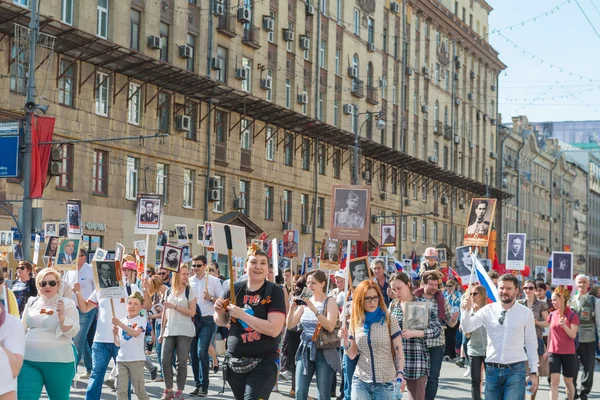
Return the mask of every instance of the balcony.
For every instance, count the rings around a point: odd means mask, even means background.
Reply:
[[[444,132],[442,122],[438,120],[436,120],[434,124],[433,131],[435,135],[442,136]]]
[[[378,88],[370,86],[368,86],[367,89],[367,95],[366,99],[368,103],[375,105],[379,104],[378,97]]]
[[[217,32],[222,33],[232,38],[237,36],[236,31],[236,25],[237,21],[236,16],[226,11],[224,14],[218,17],[217,24]]]
[[[352,95],[358,98],[364,98],[364,82],[361,80],[354,78],[352,80],[352,84],[351,93]]]
[[[250,150],[242,149],[241,150],[240,169],[243,170],[252,172],[252,165],[251,163],[252,153]]]
[[[448,139],[448,140],[452,139],[452,128],[450,125],[444,124],[444,139]]]
[[[245,24],[244,28],[242,40],[243,44],[244,44],[255,49],[259,49],[261,47],[259,42],[260,38],[260,32],[259,28],[255,26],[250,24]]]

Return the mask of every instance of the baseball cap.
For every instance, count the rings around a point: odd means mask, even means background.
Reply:
[[[343,270],[339,270],[335,273],[335,277],[338,278],[338,277],[344,279],[346,278],[346,275],[344,271]]]

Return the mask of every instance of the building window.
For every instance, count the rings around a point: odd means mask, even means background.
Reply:
[[[216,79],[218,82],[225,83],[227,82],[227,69],[228,53],[228,49],[217,45],[217,59],[221,60],[221,69],[217,70]]]
[[[13,0],[15,4],[20,5],[25,7],[29,7],[29,0]]]
[[[317,206],[317,228],[324,228],[324,217],[325,199],[321,197],[318,197]]]
[[[10,90],[23,94],[25,94],[27,83],[27,78],[26,71],[27,65],[26,63],[29,56],[26,49],[20,47],[13,41],[11,49],[11,61],[12,63],[10,67]]]
[[[427,196],[428,192],[427,185],[425,182],[423,185],[422,183],[422,198],[423,202],[427,202]]]
[[[318,155],[318,162],[319,174],[324,175],[325,175],[326,158],[327,156],[326,151],[326,147],[325,145],[321,145],[319,146]]]
[[[373,44],[374,42],[374,35],[375,37],[374,30],[374,21],[372,18],[368,18],[368,42],[369,44]]]
[[[422,221],[422,234],[421,241],[422,243],[426,243],[427,237],[427,222],[424,218]]]
[[[108,75],[99,71],[96,75],[96,103],[95,110],[96,114],[103,116],[108,116],[109,94],[109,87],[110,79]]]
[[[433,222],[432,235],[432,242],[435,244],[439,243],[438,242],[437,234],[438,224],[437,222]]]
[[[252,148],[252,134],[250,125],[250,121],[246,119],[242,119],[241,124],[241,148],[245,150],[251,150]]]
[[[66,106],[73,107],[73,93],[74,95],[73,85],[75,77],[75,62],[69,61],[71,60],[61,59],[60,62],[60,72],[61,78],[60,78],[58,87],[59,93],[59,103]]]
[[[398,190],[398,171],[395,169],[393,169],[392,172],[392,194],[397,194]]]
[[[140,124],[141,102],[141,92],[140,85],[134,83],[130,83],[129,88],[129,93],[128,122],[131,124],[138,125]]]
[[[266,160],[270,161],[274,161],[275,157],[276,140],[274,128],[271,127],[267,127],[266,132]]]
[[[125,195],[127,200],[135,200],[138,192],[138,178],[139,160],[140,159],[128,156],[127,159],[126,189],[126,193]]]
[[[169,60],[169,25],[161,22],[160,24],[160,28],[161,46],[159,58],[161,61],[168,62]]]
[[[325,120],[324,119],[324,92],[319,92],[318,101],[318,112],[317,119],[321,121]]]
[[[158,128],[159,132],[163,132],[168,133],[170,125],[170,95],[167,93],[160,93],[158,97]]]
[[[165,164],[161,163],[157,163],[156,170],[156,193],[162,196],[163,203],[168,203],[168,178],[169,166]]]
[[[61,159],[62,169],[60,174],[56,178],[56,189],[71,190],[73,189],[72,175],[73,173],[73,155],[74,149],[72,144],[61,144],[62,155]]]
[[[293,166],[294,143],[294,137],[293,135],[288,133],[285,137],[284,144],[284,162],[286,166]]]
[[[309,198],[307,194],[302,194],[301,197],[301,224],[304,225],[309,225]]]
[[[293,41],[286,41],[286,49],[288,52],[292,52],[293,50]],[[288,30],[294,32],[294,26],[293,22],[289,21],[288,22]]]
[[[308,102],[309,101],[302,103],[302,114],[306,115],[308,110]],[[304,86],[303,87],[303,94],[306,94],[306,99],[308,100],[308,87],[306,85]]]
[[[334,100],[333,111],[334,111],[333,118],[333,124],[335,127],[339,127],[339,100],[337,99]]]
[[[61,19],[65,24],[72,25],[73,23],[73,0],[62,0],[61,5]]]
[[[407,239],[407,218],[406,216],[402,216],[401,219],[401,236],[403,241],[406,241]]]
[[[190,130],[185,132],[186,139],[193,140],[197,140],[197,131],[198,111],[199,103],[190,103],[185,106],[185,115],[190,117]]]
[[[332,163],[333,164],[334,178],[339,179],[340,179],[341,173],[341,154],[339,149],[334,150],[334,151]]]
[[[132,8],[130,11],[130,48],[133,50],[140,51],[140,36],[141,16],[141,12]]]
[[[183,207],[188,208],[193,208],[194,204],[194,188],[195,172],[190,169],[184,169],[183,202]]]
[[[240,198],[243,202],[244,207],[240,209],[240,212],[247,216],[249,215],[249,205],[250,200],[249,196],[250,192],[250,181],[240,180],[240,184],[239,188],[240,192]]]
[[[342,14],[342,4],[343,0],[337,0],[336,15],[337,20],[338,24],[342,22],[341,18]]]
[[[387,53],[388,49],[388,30],[387,28],[383,28],[383,31],[382,36],[383,42],[382,49],[384,53]]]
[[[319,66],[322,68],[326,68],[327,50],[327,44],[326,40],[322,39],[321,39],[320,43],[319,54]]]
[[[270,43],[275,43],[275,33],[274,35],[275,29],[271,31],[268,31],[268,35],[267,35],[269,44]],[[274,26],[276,26],[276,14],[274,11],[270,11],[269,14],[269,16],[273,19],[274,23]]]
[[[271,82],[271,87],[273,87],[274,83],[273,69],[267,69],[266,75],[268,80],[269,78]],[[266,100],[270,102],[272,102],[273,93],[273,89],[272,88],[266,90]]]
[[[412,241],[415,242],[416,242],[417,238],[417,218],[413,217],[412,220]]]
[[[108,158],[108,153],[104,151],[94,150],[93,171],[93,194],[106,195],[108,194],[107,176],[108,176],[107,166]]]
[[[242,61],[242,68],[246,69],[246,79],[242,80],[242,85],[241,89],[246,92],[251,92],[251,85],[252,79],[251,75],[252,69],[252,60],[249,59],[243,56]]]
[[[285,107],[289,109],[290,107],[291,109],[291,82],[290,78],[286,78],[285,100]]]
[[[356,8],[354,9],[353,18],[353,31],[355,35],[360,35],[360,11]]]
[[[288,190],[284,190],[283,203],[283,222],[291,222],[292,216],[292,192]]]
[[[108,14],[109,0],[98,0],[97,13],[97,36],[98,36],[104,39],[108,39]]]
[[[308,139],[303,139],[302,142],[302,166],[303,170],[309,171],[310,169],[310,140]]]
[[[218,184],[220,196],[219,195],[220,200],[218,201],[213,202],[213,212],[222,213],[223,211],[223,205],[225,193],[225,177],[220,176],[218,175],[214,175],[215,180]]]
[[[265,186],[265,203],[264,216],[266,220],[272,220],[273,218],[273,206],[274,192],[274,188],[269,186]]]
[[[195,57],[196,45],[195,47],[196,40],[195,36],[188,34],[187,37],[187,46],[191,47],[192,51],[191,53],[193,57],[186,59],[186,69],[189,71],[194,71]]]

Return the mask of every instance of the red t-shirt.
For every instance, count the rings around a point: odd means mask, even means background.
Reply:
[[[550,341],[548,352],[556,354],[575,354],[575,340],[568,336],[566,332],[559,324],[559,311],[557,310],[549,314],[547,321],[550,323],[550,331],[549,335]],[[572,311],[569,307],[565,308],[564,316],[566,320],[566,326],[570,328],[572,324],[579,326],[580,322],[577,314]]]

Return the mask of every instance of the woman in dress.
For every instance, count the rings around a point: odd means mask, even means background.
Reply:
[[[19,314],[22,315],[28,300],[30,297],[34,297],[38,294],[36,285],[33,276],[33,269],[31,263],[27,261],[20,261],[17,268],[17,278],[13,283],[12,290],[16,298],[19,311]]]
[[[43,268],[36,277],[35,281],[40,297],[30,297],[23,313],[22,320],[26,333],[24,363],[18,378],[18,399],[31,400],[39,400],[44,386],[50,399],[68,399],[70,395],[70,388],[76,371],[75,358],[75,348],[72,340],[79,331],[79,315],[75,303],[72,299],[60,296],[61,277],[58,271],[51,268]]]
[[[481,326],[474,331],[466,334],[469,339],[467,346],[467,351],[471,364],[470,371],[472,382],[472,399],[477,400],[481,400],[482,378],[485,367],[484,361],[486,357],[487,341],[487,333],[485,327]],[[473,307],[471,311],[473,314],[487,305],[488,299],[486,289],[482,286],[478,285],[470,290],[465,294],[471,296]]]

